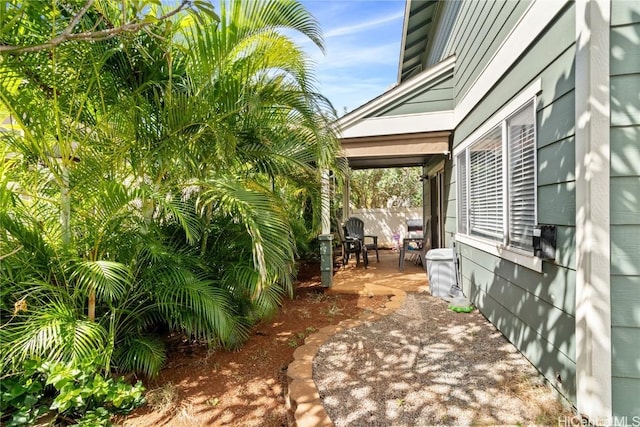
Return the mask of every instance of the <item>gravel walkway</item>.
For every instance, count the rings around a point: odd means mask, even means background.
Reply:
[[[445,302],[424,293],[409,293],[402,307],[393,314],[373,323],[369,322],[333,336],[321,346],[313,362],[313,377],[327,413],[336,426],[509,425],[545,425],[556,424],[564,409],[548,386],[544,385],[535,368],[476,310],[468,315],[449,311]]]

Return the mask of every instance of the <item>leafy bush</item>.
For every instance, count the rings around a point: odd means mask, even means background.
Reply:
[[[67,423],[88,426],[99,426],[110,425],[110,419],[113,414],[122,414],[127,413],[144,403],[143,393],[144,389],[141,382],[131,385],[122,378],[115,379],[103,376],[98,368],[97,358],[79,364],[44,361],[32,359],[24,362],[22,373],[4,378],[0,384],[0,405],[2,422],[8,427],[12,426],[31,425],[40,417],[48,413],[54,417],[56,422]]]

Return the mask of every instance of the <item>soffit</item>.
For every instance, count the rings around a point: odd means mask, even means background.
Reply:
[[[450,149],[450,138],[451,132],[447,131],[439,132],[426,132],[402,134],[382,135],[353,138],[345,138],[341,140],[342,148],[342,154],[348,161],[351,169],[361,169],[387,167],[404,167],[424,165],[434,155],[442,156],[448,154]]]
[[[401,53],[398,74],[398,82],[402,82],[422,71],[423,56],[427,47],[434,23],[438,2],[437,0],[406,0],[405,15],[401,48]]]

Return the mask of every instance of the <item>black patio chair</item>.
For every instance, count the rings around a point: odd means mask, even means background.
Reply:
[[[355,238],[347,238],[344,227],[340,225],[336,219],[332,219],[332,230],[339,240],[340,253],[334,253],[334,262],[336,258],[340,260],[342,266],[346,266],[352,253],[356,255],[356,265],[359,265],[360,259],[360,255],[363,249],[360,240]]]
[[[378,236],[370,235],[365,235],[364,230],[364,222],[359,218],[355,217],[351,217],[344,223],[345,232],[345,236],[352,238],[356,238],[361,241],[361,244],[363,248],[363,257],[365,260],[365,267],[368,267],[368,250],[375,250],[377,263],[379,261],[378,242]]]

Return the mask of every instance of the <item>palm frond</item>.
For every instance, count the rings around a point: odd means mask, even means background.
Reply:
[[[166,350],[163,341],[157,337],[152,335],[134,335],[126,337],[118,344],[114,353],[114,361],[119,370],[126,372],[134,372],[141,373],[149,377],[152,377],[158,374],[166,359]]]
[[[70,361],[90,357],[93,352],[104,350],[106,342],[106,331],[97,323],[84,320],[83,316],[79,316],[72,301],[58,298],[38,302],[29,299],[25,301],[26,311],[19,311],[10,322],[4,324],[0,330],[0,342],[3,348],[2,357],[7,361],[18,362],[37,357],[58,361]]]
[[[130,287],[133,277],[128,266],[118,262],[103,260],[97,261],[82,261],[72,266],[72,271],[70,277],[71,280],[75,281],[75,285],[87,295],[91,291],[95,291],[97,299],[111,303],[123,297],[128,288]]]

